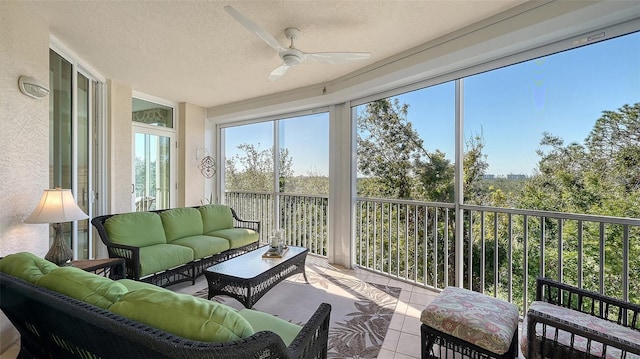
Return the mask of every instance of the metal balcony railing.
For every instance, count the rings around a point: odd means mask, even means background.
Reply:
[[[225,193],[226,204],[231,205],[241,218],[261,221],[260,241],[265,244],[269,242],[269,237],[276,228],[276,221],[280,221],[278,228],[284,230],[286,244],[290,245],[308,247],[311,253],[326,257],[327,233],[327,217],[328,197],[317,195],[302,195],[244,192],[237,191]],[[277,196],[277,202],[273,200]]]
[[[509,301],[519,306],[523,315],[535,294],[535,277],[542,276],[640,304],[640,219],[623,218],[544,211],[501,208],[471,205],[461,205],[458,210],[463,214],[462,242],[463,263],[462,274],[464,287]],[[454,204],[400,200],[357,198],[355,208],[355,234],[356,264],[360,267],[417,285],[439,290],[449,285],[455,285],[456,221],[457,215]],[[328,198],[324,196],[277,194],[278,202],[274,201],[274,194],[241,192],[227,192],[226,200],[242,217],[261,220],[264,228],[261,239],[266,244],[278,218],[288,244],[310,247],[312,253],[326,256],[327,236],[327,212]]]

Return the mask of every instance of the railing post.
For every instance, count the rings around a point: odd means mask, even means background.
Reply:
[[[463,79],[455,80],[455,175],[454,183],[455,221],[455,286],[459,287],[463,287],[463,282],[464,276],[463,249],[464,237],[463,239],[464,218],[463,211],[461,207],[464,198],[463,193],[463,179],[464,173],[463,166],[464,162],[463,121]]]

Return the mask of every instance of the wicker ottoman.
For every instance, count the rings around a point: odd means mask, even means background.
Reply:
[[[439,344],[447,357],[450,351],[460,353],[463,357],[476,358],[516,358],[518,354],[517,342],[519,313],[516,306],[508,302],[465,289],[454,287],[446,287],[437,298],[422,311],[421,318],[421,353],[423,359],[429,358],[432,353],[434,344]]]

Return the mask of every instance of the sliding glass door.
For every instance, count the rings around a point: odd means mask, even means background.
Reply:
[[[92,136],[97,118],[96,106],[99,100],[96,91],[98,82],[82,71],[78,67],[72,60],[65,57],[50,49],[50,83],[51,91],[49,96],[50,106],[50,134],[49,138],[50,156],[49,187],[71,189],[75,199],[80,208],[91,217],[95,205],[93,165]],[[74,252],[74,258],[81,259],[93,258],[95,253],[89,219],[80,221],[65,223],[63,229],[65,237]]]

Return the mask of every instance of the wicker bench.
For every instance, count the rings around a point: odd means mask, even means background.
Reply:
[[[633,359],[640,358],[640,305],[630,303],[546,278],[536,278],[536,300],[530,306],[522,326],[521,350],[524,356],[529,359],[546,358],[620,358]]]
[[[470,358],[516,358],[518,354],[518,327],[519,313],[516,306],[508,302],[465,289],[454,287],[446,287],[439,296],[422,311],[421,318],[421,354],[423,359],[429,358],[434,352],[433,346],[437,343],[440,347],[440,357],[448,357],[450,351],[456,352],[451,357],[461,357],[457,353]]]

